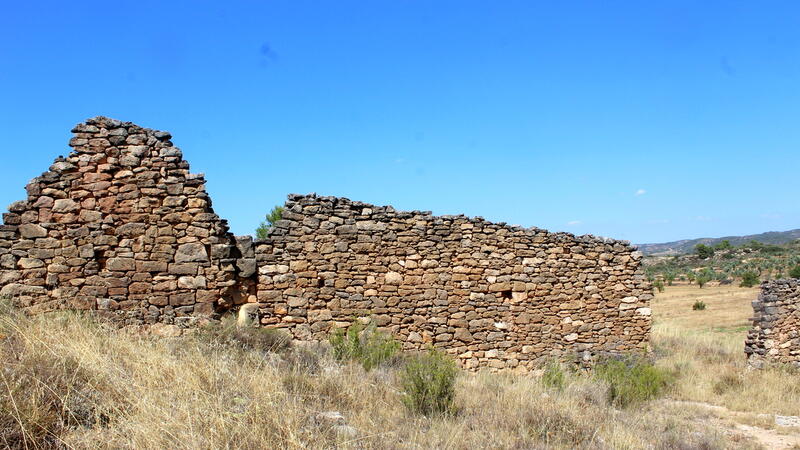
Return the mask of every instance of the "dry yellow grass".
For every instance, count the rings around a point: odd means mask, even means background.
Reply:
[[[656,324],[695,332],[724,332],[745,333],[750,326],[749,318],[752,314],[751,301],[756,299],[758,292],[758,288],[742,288],[731,286],[721,286],[707,285],[702,289],[695,285],[683,285],[667,286],[663,293],[658,293],[652,303],[653,317]],[[692,304],[698,300],[704,302],[708,307],[703,311],[692,311]]]
[[[765,427],[771,422],[755,413],[800,414],[800,380],[797,374],[776,370],[753,372],[745,369],[741,327],[746,321],[753,289],[672,287],[654,299],[653,355],[657,365],[675,373],[675,382],[664,398],[623,410],[609,405],[607,385],[583,373],[567,373],[564,390],[547,387],[537,375],[463,374],[457,382],[456,415],[444,417],[413,416],[402,405],[397,368],[383,367],[366,373],[359,364],[337,364],[323,348],[297,346],[279,354],[225,345],[196,336],[162,339],[126,335],[71,313],[26,318],[7,308],[0,313],[0,446],[88,448],[464,448],[757,448],[738,422]],[[316,416],[323,411],[339,411],[350,428],[335,427]],[[737,417],[692,402],[705,402],[744,412]],[[691,311],[691,305],[699,294],[709,306],[705,311]]]
[[[498,374],[461,375],[457,386],[456,415],[445,417],[423,417],[410,414],[401,404],[396,369],[384,367],[367,373],[357,364],[338,365],[319,349],[296,348],[280,355],[216,344],[191,336],[169,339],[154,339],[121,334],[73,314],[53,315],[25,318],[7,310],[0,319],[3,394],[0,398],[0,432],[6,445],[78,448],[390,448],[726,448],[752,445],[738,435],[730,436],[711,424],[696,421],[686,408],[663,402],[650,402],[632,409],[615,409],[608,405],[605,385],[581,374],[567,374],[567,387],[562,391],[546,388],[538,378]],[[324,411],[339,411],[354,430],[332,428],[314,417]]]
[[[716,415],[747,424],[774,424],[773,415],[800,415],[800,372],[786,368],[771,368],[763,370],[752,370],[747,367],[744,351],[744,343],[752,313],[751,301],[757,297],[759,290],[726,286],[707,286],[701,289],[695,285],[668,286],[663,293],[658,293],[652,303],[654,322],[652,340],[658,364],[680,374],[671,394],[674,399],[724,407],[714,409]],[[697,299],[706,303],[706,310],[696,311],[691,307]],[[800,442],[797,430],[783,430],[796,437],[796,442]]]

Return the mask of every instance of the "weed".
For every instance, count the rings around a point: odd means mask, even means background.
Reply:
[[[330,336],[329,341],[333,349],[333,356],[337,361],[354,360],[360,362],[365,370],[370,370],[393,357],[400,349],[400,344],[389,334],[379,331],[372,322],[366,327],[356,320],[347,330],[338,329]]]
[[[402,401],[410,411],[427,416],[432,415],[448,414],[454,412],[455,384],[458,373],[458,368],[454,362],[442,353],[432,349],[427,353],[414,356],[408,360],[401,374],[401,382],[404,392]]]
[[[705,302],[698,300],[696,300],[691,308],[696,311],[701,311],[706,309],[706,305]]]
[[[598,363],[594,370],[594,377],[609,384],[609,400],[612,405],[625,408],[632,405],[656,398],[670,382],[671,376],[666,372],[643,360],[636,358],[630,358],[626,360],[608,360]]]
[[[279,352],[290,348],[291,344],[291,336],[286,332],[276,329],[256,327],[239,327],[234,319],[230,318],[225,320],[218,324],[211,324],[204,327],[197,333],[198,339],[214,344],[236,347],[249,350],[257,350],[271,352]]]
[[[547,387],[561,391],[566,385],[566,377],[563,369],[561,365],[558,361],[551,361],[546,364],[541,379],[542,384]]]

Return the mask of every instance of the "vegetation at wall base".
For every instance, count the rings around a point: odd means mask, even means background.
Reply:
[[[598,363],[594,369],[594,377],[609,383],[609,399],[612,405],[624,408],[650,400],[658,397],[670,383],[672,376],[662,369],[658,368],[644,359],[632,357],[624,360],[611,359]]]
[[[238,347],[244,349],[268,352],[279,352],[288,349],[291,345],[292,338],[290,334],[282,330],[260,327],[238,327],[235,318],[231,317],[223,319],[220,324],[211,324],[201,328],[197,332],[198,338],[207,341],[213,345],[222,345]]]
[[[753,287],[759,283],[759,278],[758,273],[752,271],[748,271],[742,274],[742,280],[739,287]]]
[[[371,370],[396,355],[400,349],[400,344],[389,334],[378,330],[374,323],[365,326],[359,320],[355,320],[347,329],[340,328],[335,330],[328,339],[332,347],[334,357],[339,361],[353,360],[358,362],[367,370]]]
[[[426,416],[448,414],[455,412],[454,404],[455,394],[455,384],[459,371],[454,361],[441,352],[432,349],[425,353],[413,356],[406,361],[401,376],[401,384],[403,388],[403,394],[402,401],[411,412]]]
[[[560,362],[555,360],[549,362],[545,365],[541,380],[544,386],[557,390],[563,390],[566,385],[566,377],[564,369]]]
[[[755,449],[757,445],[702,418],[708,415],[658,397],[623,408],[611,405],[610,383],[592,374],[562,369],[563,389],[541,377],[484,372],[456,377],[452,389],[431,389],[445,394],[431,398],[452,398],[450,413],[411,414],[402,382],[406,367],[388,364],[367,373],[359,361],[336,361],[328,344],[291,346],[275,352],[225,339],[209,338],[205,331],[166,339],[123,332],[71,311],[28,317],[12,307],[0,309],[0,448],[225,448],[234,443],[237,448],[395,448],[398,441],[412,448],[732,448]],[[797,370],[747,371],[741,357],[741,342],[737,339],[680,334],[673,328],[655,327],[653,336],[657,367],[679,378],[666,389],[677,400],[706,401],[745,411],[800,415],[800,399],[784,392],[797,386]],[[327,413],[347,423],[321,421]]]

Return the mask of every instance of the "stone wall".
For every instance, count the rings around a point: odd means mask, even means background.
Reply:
[[[790,364],[800,367],[800,279],[786,279],[769,281],[762,283],[759,297],[752,304],[754,310],[753,325],[748,334],[745,346],[745,350],[750,366],[761,367],[767,364]]]
[[[75,127],[69,144],[74,149],[67,158],[59,157],[47,171],[26,185],[27,199],[10,205],[0,232],[0,295],[13,297],[18,304],[32,313],[63,309],[93,310],[127,324],[162,323],[188,326],[199,317],[210,317],[226,302],[227,292],[237,283],[235,261],[238,250],[225,222],[214,213],[201,175],[191,174],[180,150],[172,145],[169,134],[98,116]]]
[[[11,205],[0,230],[0,293],[31,313],[65,309],[91,310],[118,323],[174,332],[249,304],[257,305],[262,326],[283,328],[302,340],[325,340],[333,327],[345,327],[355,319],[370,320],[395,334],[408,350],[437,346],[456,356],[463,366],[525,369],[550,356],[575,356],[589,360],[596,354],[639,350],[648,346],[651,288],[640,271],[640,255],[625,242],[515,227],[462,216],[433,216],[427,212],[402,212],[340,198],[290,195],[284,215],[264,242],[230,235],[226,222],[215,215],[201,175],[193,175],[169,134],[99,116],[75,127],[69,157],[59,157],[48,171],[28,183],[26,199]]]
[[[427,212],[399,212],[390,207],[379,207],[341,198],[291,195],[284,213],[266,241],[256,242],[255,253],[259,268],[257,291],[263,325],[287,328],[299,339],[325,339],[332,327],[344,327],[356,317],[368,317],[397,336],[407,349],[421,349],[433,344],[457,356],[464,367],[528,368],[548,356],[581,355],[588,358],[599,353],[632,351],[646,347],[649,335],[651,287],[639,270],[640,256],[625,242],[515,227],[462,216],[433,216]]]

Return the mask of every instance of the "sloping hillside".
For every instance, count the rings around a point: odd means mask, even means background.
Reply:
[[[739,246],[753,240],[763,243],[777,245],[784,244],[800,238],[800,229],[793,230],[778,232],[772,231],[759,234],[740,236],[731,236],[716,238],[700,238],[663,243],[647,244],[638,244],[638,249],[646,255],[673,255],[691,253],[697,244],[703,244],[713,246],[725,240],[729,241],[732,246]]]

